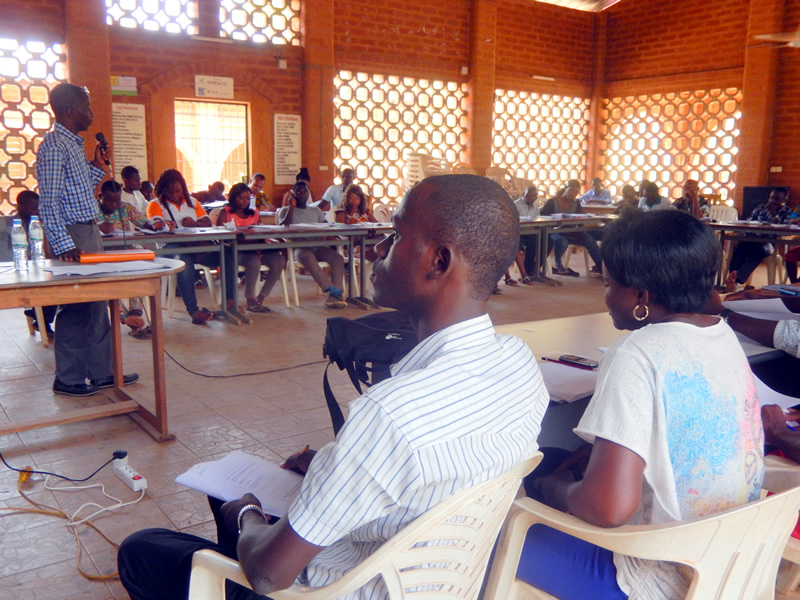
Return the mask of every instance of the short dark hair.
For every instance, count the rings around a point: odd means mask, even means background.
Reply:
[[[246,191],[249,195],[251,191],[248,185],[244,183],[240,182],[232,186],[228,194],[228,203],[231,209],[235,209],[235,200],[241,193]],[[245,210],[245,215],[249,217],[255,212],[248,206]]]
[[[784,186],[777,186],[779,187],[774,187],[772,191],[776,192],[781,193],[788,198],[789,194],[789,188]]]
[[[142,188],[147,188],[147,187],[151,188],[155,188],[154,187],[153,183],[148,180],[146,180],[140,183]]]
[[[720,256],[720,244],[712,230],[706,225],[685,212],[674,210],[662,210],[626,215],[606,227],[601,249],[604,265],[608,272],[620,285],[649,291],[653,302],[672,312],[700,313],[709,300]]]
[[[87,89],[70,83],[62,82],[56,86],[50,91],[49,98],[50,105],[57,119],[65,115],[66,111],[80,101],[89,96]]]
[[[107,180],[102,183],[101,189],[101,195],[107,192],[112,193],[122,192],[122,187],[117,181],[113,180]]]
[[[465,257],[469,265],[469,279],[475,299],[487,300],[501,277],[514,259],[519,245],[519,213],[506,192],[499,184],[485,177],[467,174],[431,176],[425,179],[418,185],[430,186],[432,190],[426,202],[422,205],[427,217],[423,221],[427,238],[438,244],[449,245]]]
[[[164,197],[168,189],[173,183],[177,182],[181,185],[184,198],[188,206],[193,207],[194,205],[190,196],[187,185],[183,176],[177,169],[167,169],[161,173],[158,180],[155,185],[154,192],[163,206],[166,201]]]
[[[38,201],[40,197],[39,194],[31,190],[24,190],[19,193],[16,197],[15,203],[18,205],[22,202],[33,201]]]
[[[645,192],[653,190],[656,194],[659,194],[659,187],[657,183],[648,181],[644,186],[644,190]]]
[[[259,172],[256,172],[251,176],[250,181],[251,181],[259,179],[262,180],[266,180],[266,178],[264,174]]]
[[[131,165],[128,165],[123,168],[120,173],[122,180],[128,179],[134,176],[140,174],[137,168]]]

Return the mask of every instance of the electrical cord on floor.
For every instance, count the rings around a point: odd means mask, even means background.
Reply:
[[[291,366],[261,371],[240,373],[224,375],[216,375],[197,372],[187,367],[181,363],[164,348],[164,353],[177,365],[189,373],[198,376],[208,378],[222,379],[239,377],[268,374],[286,371],[308,366],[320,364],[327,364],[327,360],[309,362]]]
[[[65,492],[86,490],[95,488],[99,488],[103,496],[117,503],[106,507],[93,502],[89,502],[82,505],[67,519],[67,526],[74,527],[86,523],[91,519],[105,512],[136,504],[143,499],[145,490],[141,490],[140,496],[133,501],[125,502],[108,494],[105,490],[104,484],[100,483],[83,486],[75,486],[65,487],[53,486],[49,484],[49,477],[46,477],[44,483],[46,489],[53,491],[65,491]],[[95,507],[99,509],[88,516],[76,521],[77,516],[85,507]]]
[[[34,470],[29,467],[21,469],[12,466],[7,463],[1,452],[0,453],[0,460],[7,468],[20,473],[39,474],[47,476],[51,476],[61,478],[61,479],[78,483],[86,481],[94,476],[102,469],[109,464],[116,458],[121,458],[116,455],[116,451],[114,456],[98,468],[89,476],[80,479],[72,478],[58,474],[45,471]]]
[[[23,489],[23,485],[35,471],[25,469],[20,471],[17,488],[22,497],[36,508],[2,507],[0,511],[7,512],[11,514],[39,514],[66,519],[68,526],[72,520],[66,513],[59,509],[32,500]],[[76,527],[69,528],[74,535],[78,549],[76,560],[76,567],[81,576],[90,581],[105,581],[118,579],[118,572],[102,575],[95,575],[88,573],[82,569],[81,564],[84,549]],[[114,548],[119,548],[119,544],[112,540],[90,521],[84,519],[83,523],[95,531]],[[143,490],[140,498],[131,503],[138,502],[144,494]],[[117,505],[111,508],[118,508]]]

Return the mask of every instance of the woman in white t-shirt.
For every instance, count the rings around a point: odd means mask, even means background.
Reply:
[[[681,211],[656,211],[624,218],[608,227],[602,248],[606,306],[617,328],[633,331],[608,350],[600,368],[596,391],[575,432],[592,444],[583,476],[574,464],[526,483],[548,504],[601,527],[679,521],[719,512],[758,498],[763,476],[763,433],[753,376],[737,338],[722,318],[701,313],[710,296],[719,254],[719,244],[709,227]],[[543,526],[530,528],[517,576],[563,600],[631,598],[653,600],[684,598],[689,583],[674,565],[617,555]]]

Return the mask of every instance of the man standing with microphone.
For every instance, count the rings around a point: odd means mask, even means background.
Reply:
[[[84,139],[78,134],[89,129],[94,117],[87,88],[61,82],[50,93],[50,104],[56,119],[54,129],[45,135],[37,154],[36,170],[40,196],[40,213],[48,240],[54,254],[59,260],[78,261],[81,251],[95,252],[103,249],[100,235],[95,220],[99,208],[93,192],[105,175],[102,163],[108,164],[107,145],[97,144],[93,160],[89,162],[84,153]],[[88,397],[103,388],[113,387],[110,330],[107,301],[61,305],[56,318],[54,393]],[[124,376],[124,384],[137,382],[138,374]]]

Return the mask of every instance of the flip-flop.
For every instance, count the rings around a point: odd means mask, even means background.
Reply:
[[[205,324],[209,320],[215,317],[213,312],[205,308],[201,308],[201,309],[192,315],[192,324],[201,325]]]
[[[248,305],[245,307],[248,312],[261,313],[267,313],[272,311],[268,307],[260,304],[255,304],[253,305]]]
[[[517,281],[510,277],[505,279],[505,284],[512,287],[517,286],[519,285]]]

